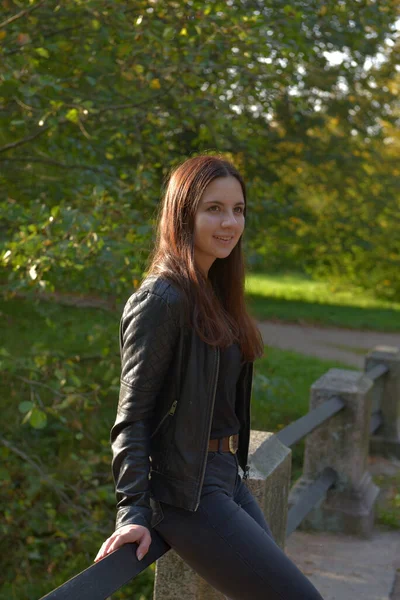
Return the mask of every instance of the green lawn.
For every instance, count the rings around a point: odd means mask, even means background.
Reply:
[[[250,310],[255,317],[260,320],[279,320],[284,322],[305,323],[327,326],[385,331],[400,331],[400,302],[391,302],[378,299],[356,287],[346,286],[334,288],[327,283],[312,280],[305,275],[295,274],[270,275],[264,274],[252,273],[247,276],[246,287]]]

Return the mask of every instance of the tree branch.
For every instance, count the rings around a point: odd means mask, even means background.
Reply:
[[[151,99],[147,97],[140,101],[136,103],[132,103],[108,106],[103,108],[96,109],[96,111],[91,113],[90,109],[87,118],[90,116],[95,116],[111,110],[112,111],[130,108],[137,108],[143,105],[148,105],[150,100],[153,101],[167,94],[176,84],[174,81],[171,85],[162,90],[158,93],[151,97]]]
[[[55,35],[68,32],[72,30],[79,29],[80,29],[82,33],[82,27],[80,24],[79,26],[75,26],[53,31],[47,34],[43,34],[43,39],[46,39]],[[38,43],[36,39],[32,39],[22,44],[19,47],[11,49],[10,51],[5,51],[4,54],[6,56],[10,56],[16,53],[21,51],[22,48],[31,44],[35,44]]]
[[[87,516],[91,517],[91,512],[81,505],[77,506],[72,502],[67,494],[61,489],[59,489],[60,485],[63,485],[70,488],[76,493],[76,488],[67,484],[61,484],[43,471],[41,467],[24,452],[18,448],[0,435],[0,443],[6,447],[26,462],[38,472],[42,480],[46,482],[54,491],[62,502]]]
[[[104,172],[103,168],[88,166],[90,165],[73,164],[69,164],[61,163],[57,161],[50,159],[43,159],[35,157],[27,156],[11,158],[0,158],[0,162],[25,162],[38,163],[49,164],[56,167],[67,169],[80,169],[87,170],[100,173]]]
[[[47,0],[40,0],[37,4],[33,6],[18,13],[12,17],[11,17],[0,23],[0,29],[5,27],[11,23],[23,17],[32,12],[44,4]]]
[[[0,147],[0,153],[5,152],[9,150],[17,147],[35,139],[41,135],[51,127],[49,126],[44,126],[46,127],[42,127],[39,131],[16,142],[8,144],[2,147]]]

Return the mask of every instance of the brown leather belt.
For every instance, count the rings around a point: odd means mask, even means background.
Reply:
[[[234,435],[224,437],[222,438],[209,440],[208,451],[213,451],[230,452],[234,454],[238,451],[239,434],[232,434]]]

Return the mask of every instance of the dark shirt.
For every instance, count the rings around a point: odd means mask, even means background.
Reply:
[[[242,363],[241,360],[242,357],[239,345],[236,343],[228,347],[220,350],[220,359],[218,379],[215,400],[210,439],[215,439],[238,433],[240,428],[240,422],[236,415],[236,385],[239,378]]]

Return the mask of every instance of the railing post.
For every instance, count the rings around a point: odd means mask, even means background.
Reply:
[[[288,504],[288,499],[291,482],[291,473],[292,453],[291,449],[281,443],[274,433],[255,430],[251,430],[251,435],[249,449],[249,459],[250,469],[247,484],[262,510],[276,542],[283,551],[285,547]]]
[[[176,552],[171,548],[167,553],[157,560],[156,565],[153,598],[153,600],[199,600],[208,596],[201,594],[204,587],[208,588],[210,592],[209,596],[210,600],[221,600],[225,599],[209,586],[188,564],[184,562]]]
[[[380,409],[382,418],[382,424],[370,438],[370,454],[376,454],[388,457],[393,456],[400,458],[400,349],[395,347],[378,346],[368,353],[365,359],[365,365],[364,370],[367,371],[378,364],[383,364],[389,368],[388,372],[376,381],[375,387],[373,412]]]
[[[346,403],[346,407],[310,433],[305,440],[305,453],[302,477],[292,487],[289,498],[289,506],[294,505],[302,490],[318,477],[325,467],[331,467],[338,473],[338,479],[335,485],[327,491],[326,498],[311,510],[298,528],[358,534],[364,537],[370,537],[373,528],[375,503],[380,490],[373,482],[367,466],[372,398],[371,393],[373,382],[363,373],[341,369],[331,369],[311,385],[310,402],[310,411],[334,396],[339,396]]]
[[[291,468],[291,450],[279,441],[273,433],[252,430],[250,439],[249,456],[250,472],[246,484],[256,499],[264,514],[277,544],[284,549],[287,514],[287,503],[290,486]],[[218,592],[196,573],[172,550],[157,560],[153,600],[225,600],[225,596]]]

